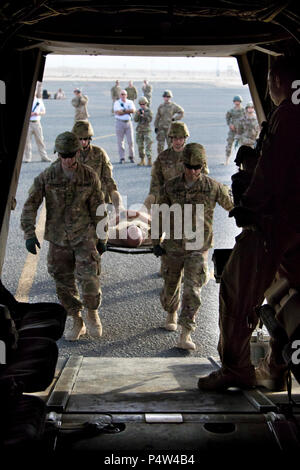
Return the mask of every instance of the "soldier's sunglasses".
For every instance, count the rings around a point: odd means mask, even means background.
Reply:
[[[195,165],[195,166],[185,163],[184,162],[184,166],[188,169],[193,170],[197,170],[202,168],[202,165]]]

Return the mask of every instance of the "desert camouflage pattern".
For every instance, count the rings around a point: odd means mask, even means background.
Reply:
[[[237,131],[238,131],[239,139],[241,145],[247,145],[253,148],[256,142],[260,129],[257,119],[255,114],[250,116],[246,113],[239,121]]]
[[[245,108],[241,106],[239,109],[233,108],[229,110],[226,114],[226,122],[229,127],[229,125],[233,125],[235,126],[235,130],[233,130],[229,129],[227,139],[227,143],[225,151],[226,152],[226,156],[230,156],[233,142],[236,138],[240,141],[240,136],[238,133],[238,127],[241,119],[244,117],[245,113]]]
[[[104,204],[104,197],[99,179],[97,175],[91,168],[78,162],[76,173],[71,181],[64,173],[61,166],[60,160],[57,160],[38,176],[34,180],[34,182],[29,191],[29,195],[24,205],[21,216],[21,227],[24,232],[24,238],[28,239],[35,236],[35,227],[37,212],[45,197],[47,214],[46,221],[44,239],[60,246],[69,246],[70,243],[74,245],[82,241],[91,226],[95,231],[97,224],[106,216],[97,216],[96,212],[99,205]]]
[[[142,87],[142,91],[144,96],[148,99],[149,105],[150,107],[152,96],[152,86],[149,84],[145,85],[145,83]]]
[[[94,227],[90,227],[88,231],[83,236],[81,242],[74,245],[70,243],[69,246],[60,246],[50,242],[49,247],[47,263],[49,273],[55,282],[57,296],[60,302],[71,316],[84,308],[97,310],[101,303],[102,295],[100,284],[101,258],[96,248],[96,239]],[[82,295],[82,301],[81,301],[76,281],[80,284]]]
[[[185,253],[173,254],[166,256],[162,256],[161,271],[164,282],[163,288],[160,294],[160,298],[161,304],[164,310],[169,313],[173,313],[180,310],[178,323],[189,330],[194,331],[196,327],[196,317],[201,305],[201,287],[207,283],[209,278],[209,274],[207,260],[207,252],[199,253],[187,252]],[[183,291],[181,296],[182,276],[184,272],[184,276]]]
[[[87,120],[89,116],[87,108],[88,98],[88,96],[84,95],[80,95],[82,96],[76,96],[72,99],[71,103],[75,108],[75,116],[74,121],[81,120]]]
[[[164,286],[160,295],[161,304],[168,313],[172,313],[178,310],[180,305],[181,278],[184,271],[183,292],[179,320],[179,324],[192,331],[196,328],[195,319],[201,303],[201,288],[209,279],[207,260],[208,249],[213,245],[213,220],[214,208],[218,202],[225,210],[232,210],[233,204],[230,189],[226,186],[206,176],[201,174],[199,179],[191,186],[186,186],[184,174],[180,175],[167,181],[159,193],[158,204],[166,204],[170,206],[177,203],[181,206],[183,215],[181,239],[174,239],[174,217],[171,218],[169,239],[165,238],[161,245],[166,251],[166,255],[162,255],[162,274],[164,281]],[[193,241],[185,239],[184,228],[184,204],[191,204],[194,210],[197,204],[204,204],[204,236],[203,245],[196,250],[187,249],[186,243]],[[199,229],[196,224],[195,210],[192,214],[192,228],[194,232]],[[159,244],[159,239],[152,239],[153,245]],[[202,232],[203,225],[199,228]]]
[[[134,117],[134,121],[137,122],[136,131],[136,141],[138,148],[140,158],[145,158],[145,156],[150,159],[152,156],[152,145],[153,141],[152,138],[152,134],[150,124],[152,120],[153,114],[151,110],[146,107],[142,116],[139,111],[139,110],[135,112]]]
[[[213,246],[213,220],[214,210],[217,203],[226,210],[229,211],[234,207],[230,188],[203,174],[201,174],[198,180],[190,187],[186,186],[184,175],[183,172],[181,175],[167,181],[165,185],[160,190],[157,200],[158,204],[166,204],[169,206],[176,204],[180,205],[183,216],[181,239],[174,239],[174,220],[171,216],[170,231],[170,239],[165,239],[162,245],[168,253],[186,252],[186,242],[191,242],[194,240],[187,240],[183,232],[184,224],[184,204],[192,204],[194,209],[198,203],[204,205],[204,236],[203,245],[198,251],[204,252]],[[193,209],[192,215],[191,226],[192,232],[198,230],[196,217],[196,213]],[[152,244],[158,244],[160,239],[155,239]]]
[[[149,193],[155,196],[155,203],[157,203],[160,191],[162,187],[166,182],[168,180],[182,174],[183,170],[183,152],[176,152],[173,148],[169,148],[159,154],[154,163],[152,169],[151,173],[151,177],[150,188]]]
[[[165,140],[167,142],[169,147],[171,143],[168,133],[169,129],[172,120],[181,120],[184,115],[184,109],[180,106],[173,102],[163,103],[164,104],[159,105],[155,119],[154,123],[154,127],[158,129],[156,136],[157,142],[157,154],[161,153],[164,149]]]
[[[86,165],[93,169],[97,174],[100,180],[101,184],[101,190],[103,191],[105,199],[107,203],[111,202],[111,195],[113,191],[117,191],[117,186],[115,181],[113,177],[113,168],[109,158],[106,152],[103,148],[96,146],[90,144],[87,150],[80,149],[80,153],[79,160]]]

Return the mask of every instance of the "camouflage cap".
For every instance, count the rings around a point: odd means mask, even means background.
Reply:
[[[166,90],[164,91],[162,96],[165,97],[173,97],[173,95],[171,91],[170,90]]]
[[[233,102],[236,101],[242,102],[243,100],[241,96],[239,95],[235,95],[233,98]]]
[[[74,153],[81,148],[80,142],[78,137],[74,133],[66,131],[60,134],[56,137],[54,149],[54,153],[57,152],[61,154],[70,154]]]
[[[80,120],[76,121],[73,127],[72,132],[78,136],[80,138],[90,137],[94,135],[93,127],[92,126],[90,122],[86,120]]]
[[[185,123],[178,121],[174,122],[172,122],[168,132],[168,137],[180,137],[178,138],[185,137],[183,138],[189,137],[189,131],[187,126]]]
[[[205,148],[200,144],[196,143],[190,143],[185,146],[183,152],[183,162],[186,163],[191,166],[195,166],[207,167],[206,156]]]
[[[253,102],[248,102],[245,107],[247,109],[249,107],[254,107]]]
[[[138,103],[141,104],[148,104],[149,102],[147,98],[143,96],[144,97],[139,98]]]

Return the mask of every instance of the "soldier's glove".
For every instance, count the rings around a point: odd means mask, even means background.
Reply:
[[[154,246],[153,247],[153,254],[157,257],[159,257],[165,254],[166,254],[166,252],[164,248],[163,249],[160,245],[156,245]]]
[[[158,132],[158,128],[156,128],[154,130],[156,134]]]
[[[234,217],[236,222],[237,227],[244,227],[249,225],[253,225],[257,223],[257,220],[255,216],[255,213],[249,209],[246,208],[241,206],[238,206],[234,208],[229,212],[229,217]]]
[[[99,251],[100,257],[106,250],[107,252],[107,243],[103,242],[100,240],[99,239],[96,246],[98,253]]]
[[[40,244],[36,236],[26,240],[25,245],[26,243],[26,248],[29,252],[33,254],[37,254],[36,247],[40,248]]]

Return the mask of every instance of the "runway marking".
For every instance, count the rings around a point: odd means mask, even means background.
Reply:
[[[40,251],[37,247],[37,254],[35,255],[28,253],[19,281],[15,297],[18,301],[23,302],[28,302],[30,292],[34,279],[37,268],[39,257]],[[42,243],[44,239],[44,231],[46,216],[46,208],[44,202],[40,212],[38,221],[36,227],[36,235],[42,248]]]
[[[102,136],[99,136],[93,137],[93,140],[101,139],[117,135],[114,133],[115,134],[110,134]]]

